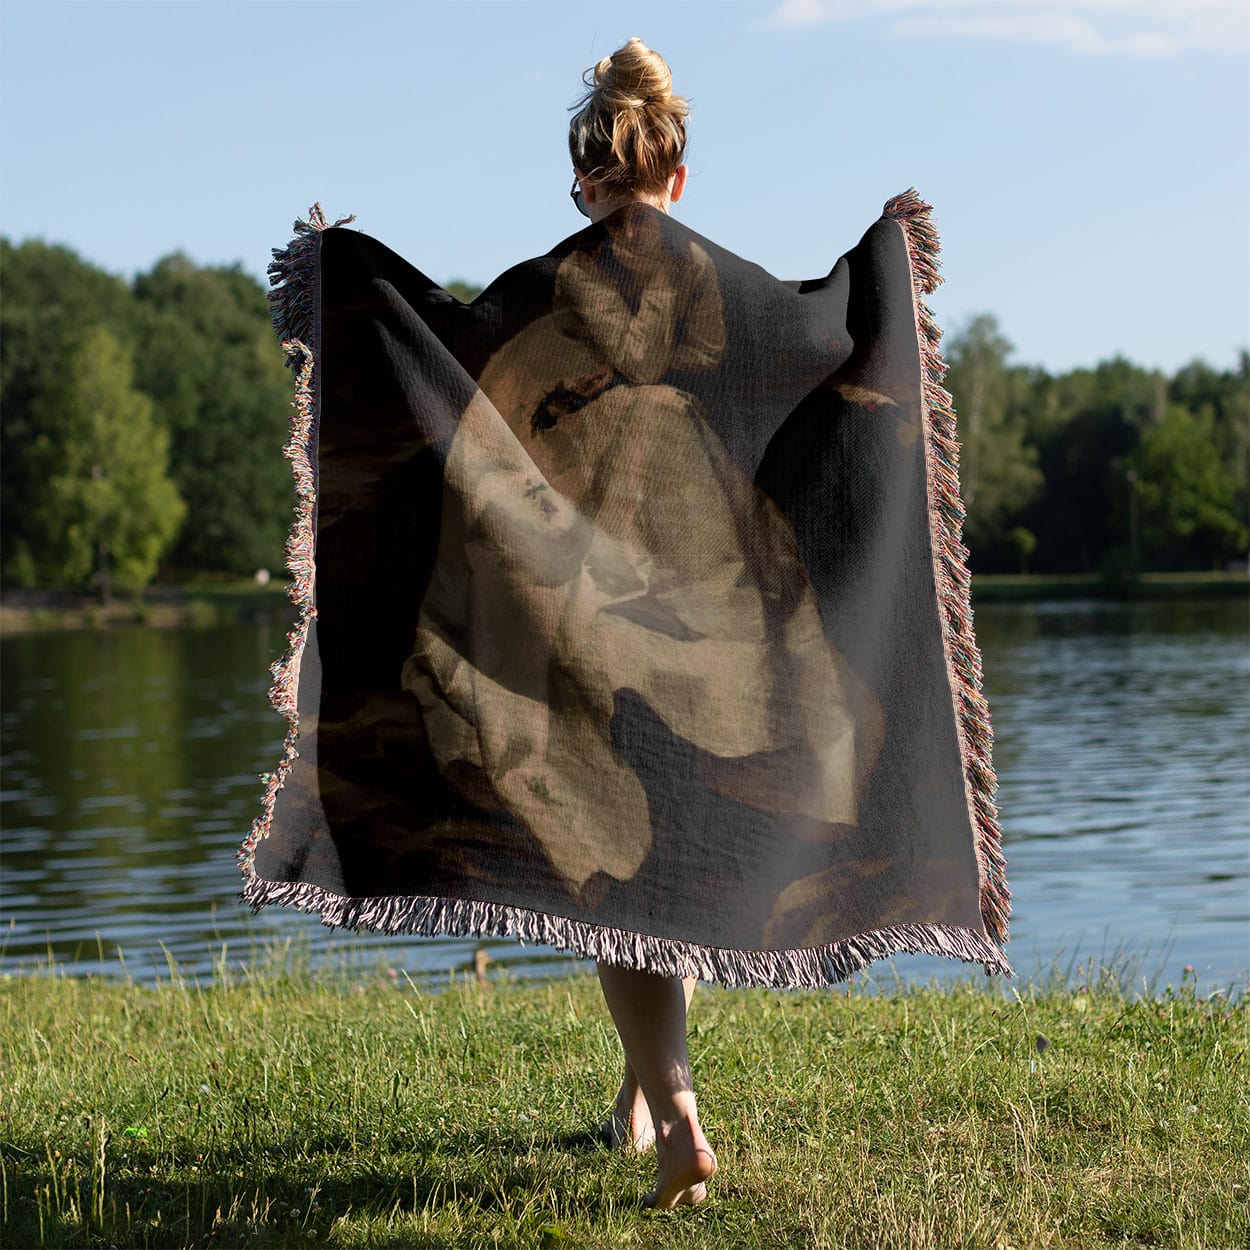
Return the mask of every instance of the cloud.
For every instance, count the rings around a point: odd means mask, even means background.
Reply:
[[[851,21],[880,25],[886,35],[902,38],[960,38],[1055,46],[1083,55],[1165,57],[1188,51],[1243,53],[1250,49],[1250,5],[1244,0],[872,0],[783,0],[768,18],[769,24],[792,28]]]

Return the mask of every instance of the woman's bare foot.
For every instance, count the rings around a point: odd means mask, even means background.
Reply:
[[[600,1131],[603,1141],[612,1149],[630,1149],[642,1153],[651,1148],[655,1142],[655,1132],[650,1111],[645,1098],[635,1079],[631,1082],[628,1075],[619,1092],[613,1109]]]
[[[707,1197],[706,1182],[717,1169],[717,1161],[699,1125],[686,1041],[686,1016],[695,980],[628,969],[600,961],[597,968],[605,999],[623,1045],[627,1062],[626,1076],[616,1109],[620,1124],[629,1124],[625,1136],[643,1124],[641,1109],[635,1117],[638,1086],[642,1089],[654,1128],[659,1168],[658,1186],[643,1200],[647,1206],[666,1210],[678,1205],[697,1205]]]
[[[707,1198],[706,1183],[717,1170],[717,1160],[696,1119],[682,1119],[670,1125],[663,1125],[655,1140],[660,1169],[657,1187],[644,1200],[645,1206],[663,1209],[686,1205],[697,1205]]]

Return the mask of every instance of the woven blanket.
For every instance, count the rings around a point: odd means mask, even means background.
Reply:
[[[275,323],[297,377],[291,442],[298,506],[287,553],[298,616],[271,695],[290,728],[240,856],[245,902],[315,910],[327,925],[424,934],[507,935],[631,967],[740,985],[823,986],[891,952],[929,952],[1012,974],[1003,953],[1008,911],[991,757],[992,737],[971,613],[954,413],[940,381],[939,333],[922,299],[939,280],[930,207],[907,191],[821,279],[782,282],[645,203],[631,204],[505,273],[466,305],[379,242],[313,210],[271,266]]]

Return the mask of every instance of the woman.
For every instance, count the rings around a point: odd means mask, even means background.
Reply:
[[[495,934],[542,942],[593,959],[625,1052],[625,1077],[603,1134],[612,1145],[658,1151],[659,1178],[647,1201],[661,1208],[700,1203],[718,1163],[699,1123],[684,1033],[695,978],[735,985],[825,986],[892,952],[919,951],[979,962],[1003,974],[1007,903],[990,764],[991,737],[971,623],[954,432],[932,326],[918,297],[936,281],[927,206],[905,193],[823,279],[784,284],[668,217],[685,186],[685,115],[663,59],[635,39],[595,66],[569,131],[576,201],[591,223],[547,254],[512,268],[466,306],[374,239],[312,219],[273,264],[275,321],[300,372],[291,455],[301,500],[289,550],[300,620],[275,674],[274,702],[292,720],[284,754],[241,855],[246,901],[316,909],[326,924],[432,934]]]
[[[598,976],[625,1052],[625,1076],[604,1133],[610,1143],[640,1150],[656,1145],[660,1179],[647,1201],[661,1208],[698,1203],[706,1197],[706,1185],[718,1163],[700,1125],[686,1045],[686,1015],[697,980],[664,976],[598,962]],[[581,211],[596,223],[632,201],[647,203],[666,213],[684,192],[688,169],[684,162],[687,108],[685,100],[672,94],[672,76],[663,58],[635,38],[594,67],[589,89],[570,125],[569,144],[576,181],[573,195]],[[716,340],[715,329],[704,340]]]

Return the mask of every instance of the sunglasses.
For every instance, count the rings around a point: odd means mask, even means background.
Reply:
[[[575,177],[573,183],[570,193],[570,196],[579,212],[584,216],[589,217],[589,213],[585,205],[579,178]]]

